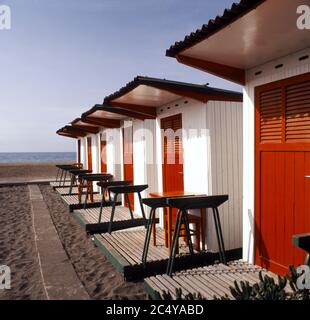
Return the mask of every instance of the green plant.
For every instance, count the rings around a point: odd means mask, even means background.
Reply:
[[[241,282],[234,281],[234,285],[229,288],[232,296],[234,300],[310,300],[310,289],[299,289],[297,286],[297,281],[300,276],[294,266],[289,266],[289,273],[285,276],[278,276],[277,281],[272,277],[259,272],[259,282],[252,284],[247,281],[239,281]],[[206,300],[200,293],[183,295],[180,288],[176,290],[176,296],[175,300]],[[169,291],[164,291],[161,294],[155,291],[156,299],[161,300],[174,300]],[[227,294],[219,298],[214,295],[214,300],[232,300]],[[288,287],[292,289],[288,291]]]

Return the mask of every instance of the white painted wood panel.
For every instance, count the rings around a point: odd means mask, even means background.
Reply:
[[[209,179],[209,195],[229,194],[229,201],[220,207],[220,217],[222,225],[224,241],[226,249],[233,249],[242,247],[242,103],[230,102],[210,101],[207,105],[207,117],[209,141],[209,148],[211,157],[209,167],[211,179]],[[211,250],[217,249],[217,243],[212,214],[208,215],[208,225],[207,242]]]

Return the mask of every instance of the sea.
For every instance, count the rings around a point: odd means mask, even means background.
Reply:
[[[74,152],[29,152],[7,153],[1,153],[0,151],[0,163],[25,163],[30,162],[28,163],[39,162],[48,162],[61,161],[59,162],[66,161],[75,161],[76,157],[76,153]]]

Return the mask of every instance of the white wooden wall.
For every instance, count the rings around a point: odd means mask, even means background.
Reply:
[[[220,217],[223,230],[224,241],[226,249],[242,248],[242,103],[234,102],[209,101],[207,105],[208,146],[209,154],[209,195],[229,194],[229,201],[220,207]],[[217,248],[216,236],[214,228],[213,218],[210,213],[208,217],[208,225],[207,242],[212,249]]]
[[[133,120],[132,124],[133,126],[133,148],[134,170],[134,183],[138,185],[141,184],[148,184],[149,188],[142,193],[142,197],[147,197],[150,192],[158,190],[156,157],[155,153],[156,147],[156,120],[147,120],[143,121],[139,120]],[[135,211],[137,214],[141,214],[140,208],[137,195],[135,195]]]
[[[107,172],[113,175],[114,176],[114,180],[121,180],[122,176],[121,161],[122,150],[121,143],[121,138],[120,129],[118,128],[116,129],[104,129],[104,133],[106,136],[107,142],[106,146],[107,162]]]
[[[87,138],[83,137],[81,139],[80,137],[81,143],[81,163],[82,163],[84,168],[88,167],[87,166],[87,148],[86,139]]]
[[[310,58],[300,61],[299,58],[310,54],[310,48],[299,52],[297,52],[282,58],[274,60],[266,64],[251,69],[246,72],[246,85],[244,89],[243,120],[243,141],[244,145],[243,162],[243,259],[252,263],[254,262],[254,175],[254,147],[255,143],[254,134],[254,114],[255,108],[254,104],[255,98],[255,87],[264,84],[310,72]],[[282,68],[275,68],[278,64],[283,64]],[[259,74],[255,73],[262,72]]]

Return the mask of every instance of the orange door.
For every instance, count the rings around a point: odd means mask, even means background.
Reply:
[[[92,141],[91,137],[88,137],[87,139],[87,143],[88,159],[88,169],[91,170],[92,170]]]
[[[292,236],[296,234],[310,232],[310,179],[305,178],[305,175],[310,175],[310,74],[308,74],[269,84],[256,88],[256,137],[255,192],[255,262],[277,273],[284,274],[290,264],[303,264],[305,256],[304,252],[292,245]]]
[[[161,121],[161,128],[163,131],[164,136],[163,141],[163,163],[162,167],[163,175],[163,192],[176,191],[184,191],[183,166],[182,139],[181,131],[182,127],[182,115],[178,114],[170,117],[164,118]],[[175,217],[175,209],[173,212],[173,220]]]
[[[133,156],[133,127],[131,126],[129,127],[123,128],[122,133],[123,131],[123,162],[124,180],[130,181],[134,182],[134,177]],[[132,208],[134,208],[134,195],[130,193],[129,197],[130,203]],[[125,206],[128,206],[127,201],[125,201]]]
[[[106,145],[106,141],[104,140],[102,140],[102,136],[101,135],[100,146],[101,152],[100,156],[101,160],[101,171],[102,173],[106,173],[107,171],[107,162]]]

